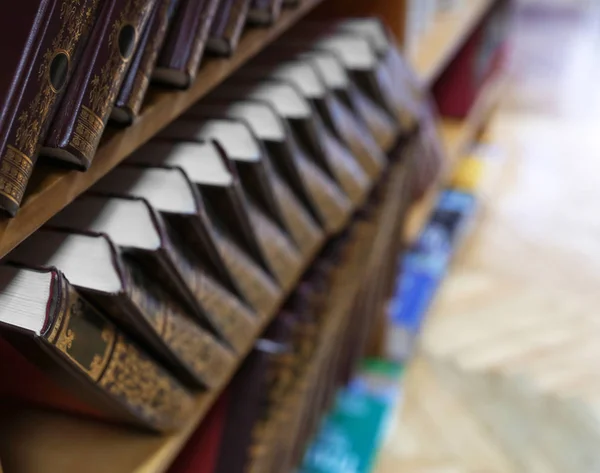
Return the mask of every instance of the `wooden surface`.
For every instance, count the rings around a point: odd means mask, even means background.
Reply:
[[[427,220],[436,202],[441,186],[446,185],[461,156],[467,153],[477,136],[484,126],[501,98],[506,85],[506,79],[502,77],[490,82],[482,91],[467,117],[463,120],[453,119],[442,119],[440,126],[440,133],[446,157],[445,166],[445,171],[442,175],[439,183],[433,186],[422,199],[414,204],[410,210],[404,232],[404,241],[411,242],[416,239]]]
[[[495,0],[461,0],[457,8],[444,12],[439,13],[427,30],[419,40],[415,47],[409,53],[409,60],[421,81],[425,86],[429,86],[434,82],[449,63],[488,10]]]
[[[600,217],[595,204],[600,200],[598,177],[600,170],[600,91],[594,86],[600,77],[600,60],[596,50],[600,4],[586,5],[597,9],[595,15],[575,16],[540,15],[519,21],[516,41],[520,44],[514,55],[514,73],[485,135],[496,153],[486,164],[479,199],[481,208],[472,233],[466,239],[428,315],[418,357],[412,362],[404,384],[404,408],[395,419],[392,433],[383,447],[375,473],[455,472],[460,473],[588,473],[600,471],[598,450],[600,426],[599,405],[600,328],[598,321],[600,266]]]
[[[153,87],[139,119],[133,126],[119,131],[112,129],[107,132],[94,159],[92,166],[87,172],[68,171],[49,166],[42,166],[40,161],[36,167],[22,206],[16,218],[0,220],[0,257],[2,257],[78,196],[83,193],[124,159],[211,90],[252,57],[322,1],[323,0],[303,0],[299,7],[284,11],[279,21],[273,27],[248,30],[244,35],[233,57],[229,59],[206,59],[203,64],[196,80],[190,89],[183,91],[162,91]]]

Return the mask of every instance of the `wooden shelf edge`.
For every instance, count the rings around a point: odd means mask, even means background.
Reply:
[[[445,153],[445,171],[437,182],[433,184],[424,197],[414,203],[409,210],[407,220],[403,234],[404,240],[409,244],[415,242],[424,227],[437,201],[439,191],[447,182],[461,157],[465,154],[489,119],[499,102],[507,80],[503,76],[491,80],[483,89],[468,115],[464,120],[442,118],[440,125],[440,133]]]
[[[480,23],[483,17],[489,10],[496,0],[463,0],[464,5],[447,12],[440,12],[420,39],[418,44],[408,52],[408,59],[422,84],[427,88],[431,86],[455,56],[471,33]]]
[[[17,216],[12,219],[4,219],[0,221],[0,258],[4,256],[78,196],[87,190],[134,151],[150,139],[159,131],[174,120],[198,100],[209,92],[324,0],[305,0],[295,9],[285,9],[277,23],[269,28],[251,29],[245,33],[234,55],[227,59],[209,59],[203,64],[195,82],[190,89],[183,91],[164,91],[153,89],[148,98],[148,102],[137,122],[131,127],[121,130],[108,130],[89,170],[84,173],[59,169],[39,163],[22,206]]]

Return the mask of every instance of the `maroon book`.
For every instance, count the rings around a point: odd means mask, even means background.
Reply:
[[[165,42],[158,59],[157,66],[152,75],[152,81],[181,88],[187,88],[194,82],[205,49],[206,43],[218,4],[218,0],[181,0],[174,17]]]
[[[251,0],[222,0],[220,3],[212,25],[207,47],[210,52],[220,55],[229,56],[233,53],[236,48],[246,22]]]

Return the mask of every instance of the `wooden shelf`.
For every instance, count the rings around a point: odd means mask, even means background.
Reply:
[[[0,257],[4,256],[78,196],[87,190],[134,151],[146,142],[160,130],[174,120],[199,99],[205,95],[320,3],[323,0],[304,0],[297,8],[285,10],[276,24],[270,28],[250,29],[244,35],[234,55],[228,59],[210,59],[205,61],[193,86],[186,91],[168,91],[153,89],[138,121],[131,127],[121,130],[108,130],[89,170],[84,173],[56,168],[39,162],[29,186],[22,206],[16,218],[0,220]]]
[[[445,170],[438,183],[432,186],[424,197],[414,204],[409,211],[404,232],[404,238],[406,242],[414,242],[422,230],[436,203],[440,189],[446,184],[461,157],[467,152],[488,120],[499,101],[505,84],[505,79],[501,77],[491,81],[486,85],[466,118],[462,120],[445,118],[440,123],[440,133],[445,153]]]
[[[412,65],[423,85],[427,87],[431,86],[445,68],[452,60],[460,48],[496,0],[462,0],[461,5],[455,9],[439,13],[427,30],[420,39],[418,44],[409,53],[409,61]]]

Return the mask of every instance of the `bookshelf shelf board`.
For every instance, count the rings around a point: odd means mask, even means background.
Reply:
[[[462,120],[446,118],[441,120],[440,132],[446,159],[445,167],[446,171],[437,183],[430,188],[423,198],[413,204],[407,216],[407,222],[404,229],[404,240],[409,243],[415,241],[428,219],[436,203],[440,189],[446,184],[461,157],[467,152],[490,117],[500,99],[505,83],[503,76],[490,81],[483,89],[466,118]]]
[[[0,218],[0,257],[4,256],[78,196],[87,190],[128,156],[210,91],[324,0],[305,0],[293,9],[285,9],[277,23],[269,28],[250,29],[244,34],[234,55],[226,59],[206,59],[192,87],[184,92],[154,88],[150,91],[147,102],[139,119],[133,126],[121,130],[111,129],[107,130],[90,169],[84,173],[72,170],[63,169],[44,163],[42,158],[37,164],[23,203],[17,216],[12,219]]]
[[[431,86],[455,56],[470,34],[477,26],[485,14],[496,0],[463,0],[458,8],[437,14],[432,23],[424,33],[417,44],[409,53],[409,60],[422,83],[427,87]]]

